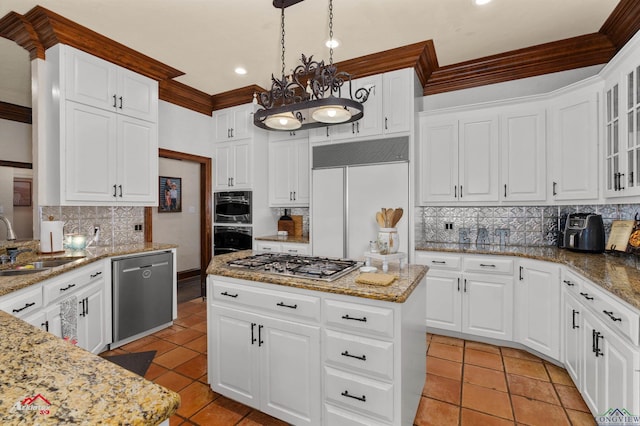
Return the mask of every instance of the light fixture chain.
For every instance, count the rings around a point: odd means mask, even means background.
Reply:
[[[333,47],[334,43],[333,38],[333,11],[332,0],[329,0],[329,33],[330,55],[330,59],[329,61],[331,66],[333,63]]]
[[[285,9],[284,4],[281,9],[281,57],[282,65],[281,74],[283,81],[285,77]]]

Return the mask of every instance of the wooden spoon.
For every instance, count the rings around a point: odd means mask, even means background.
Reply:
[[[385,227],[385,223],[382,212],[376,212],[376,220],[379,226],[381,227]]]
[[[394,213],[394,209],[387,209],[386,214],[386,219],[385,224],[387,228],[389,228],[393,226],[392,223],[392,221]]]
[[[402,208],[398,208],[394,210],[393,217],[391,223],[391,227],[396,227],[397,224],[402,217],[403,215],[403,210]]]

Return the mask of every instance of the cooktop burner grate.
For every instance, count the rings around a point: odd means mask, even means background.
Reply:
[[[353,260],[333,258],[296,255],[277,253],[265,253],[250,256],[245,258],[229,261],[228,265],[232,267],[285,276],[289,276],[314,279],[326,281],[333,281],[343,276],[357,268],[361,264]]]

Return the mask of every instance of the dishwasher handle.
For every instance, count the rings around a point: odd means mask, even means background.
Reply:
[[[122,271],[123,273],[141,270],[142,269],[152,268],[164,266],[168,266],[169,262],[164,261],[166,262],[162,262],[153,264],[138,266],[130,268],[123,269]]]

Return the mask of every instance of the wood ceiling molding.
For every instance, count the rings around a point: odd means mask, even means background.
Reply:
[[[2,119],[30,124],[32,124],[32,110],[31,108],[8,103],[0,101],[0,119]]]
[[[615,46],[619,50],[632,38],[634,34],[640,30],[640,2],[637,0],[621,0],[598,32],[607,36]]]
[[[32,24],[44,49],[60,43],[66,44],[153,79],[160,81],[177,77],[185,74],[180,71],[89,29],[40,6],[36,6],[23,16]]]
[[[32,61],[37,58],[44,59],[45,55],[45,50],[40,42],[36,33],[32,25],[24,16],[14,12],[10,12],[0,20],[0,36],[13,41],[28,51]]]
[[[200,113],[211,116],[213,109],[212,97],[208,94],[181,83],[174,80],[164,80],[159,82],[159,99]]]
[[[605,35],[598,33],[591,34],[539,45],[442,67],[432,73],[424,89],[424,96],[444,92],[464,89],[546,74],[594,65],[607,63],[616,54],[616,48]]]
[[[214,95],[212,97],[213,111],[218,110],[233,106],[241,105],[252,102],[254,93],[264,92],[267,90],[255,84]]]

